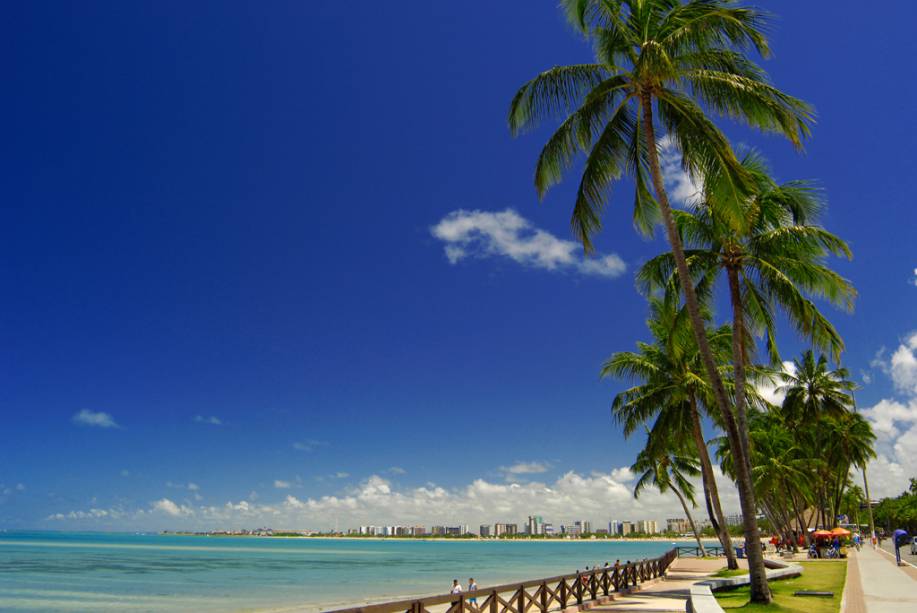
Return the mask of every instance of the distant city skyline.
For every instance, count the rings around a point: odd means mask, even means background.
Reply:
[[[634,500],[631,465],[644,440],[641,432],[626,440],[609,415],[610,400],[629,383],[599,379],[602,362],[646,339],[646,303],[635,287],[634,271],[667,247],[661,235],[647,241],[633,232],[633,184],[614,186],[593,255],[586,256],[570,231],[575,175],[539,201],[532,175],[550,126],[516,139],[506,121],[510,99],[524,81],[552,66],[592,61],[592,48],[570,28],[556,2],[373,3],[276,2],[257,7],[239,2],[165,4],[100,1],[89,3],[10,2],[3,25],[4,115],[0,274],[5,291],[0,312],[0,529],[157,531],[277,526],[325,530],[374,522],[437,525],[523,523],[537,514],[556,532],[580,519],[598,529],[613,519],[665,521],[682,515],[677,499],[649,491]],[[872,498],[898,494],[917,473],[917,214],[910,187],[917,125],[905,119],[917,102],[917,80],[902,78],[912,53],[917,4],[898,0],[884,7],[895,19],[863,20],[856,10],[826,10],[817,3],[772,0],[774,57],[762,63],[779,87],[814,104],[819,118],[803,156],[783,141],[722,121],[731,142],[760,150],[779,180],[817,179],[827,198],[825,227],[851,243],[854,260],[831,262],[860,292],[854,314],[824,308],[846,343],[843,362],[860,386],[855,397],[879,437],[869,479]],[[896,87],[884,112],[894,121],[893,137],[863,119],[863,97],[848,95],[851,73],[865,93]],[[662,151],[675,201],[693,188],[669,146]],[[795,358],[805,345],[782,321],[777,339],[784,359]],[[722,479],[724,511],[738,512],[734,488]],[[853,38],[877,41],[883,62],[875,62]],[[715,318],[729,318],[725,303],[716,303]]]

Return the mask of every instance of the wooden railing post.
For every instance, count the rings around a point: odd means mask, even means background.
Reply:
[[[497,613],[498,609],[498,594],[495,589],[492,593],[490,601],[490,613]]]
[[[519,589],[517,609],[518,613],[525,613],[525,597],[526,595],[524,586],[520,585]]]
[[[548,590],[547,583],[543,582],[541,585],[541,598],[540,596],[541,603],[541,607],[542,613],[547,613],[548,607],[548,603],[547,596]]]
[[[576,598],[577,604],[583,604],[583,599],[582,595],[583,591],[582,579],[581,574],[577,573],[576,578],[576,586],[574,591]]]
[[[568,593],[566,579],[562,579],[559,586],[560,598],[560,603],[561,609],[565,609],[567,605]]]

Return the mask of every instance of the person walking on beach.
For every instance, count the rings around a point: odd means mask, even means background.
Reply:
[[[469,577],[469,583],[467,589],[469,593],[477,591],[478,587],[474,579]],[[477,601],[476,597],[472,596],[468,600],[469,603],[477,606]]]

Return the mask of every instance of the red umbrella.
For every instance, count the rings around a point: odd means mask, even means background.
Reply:
[[[837,527],[832,530],[831,529],[831,534],[838,536],[848,536],[852,533],[850,531],[840,527]]]
[[[835,535],[831,531],[823,530],[817,530],[812,533],[812,537],[819,538],[829,538]]]

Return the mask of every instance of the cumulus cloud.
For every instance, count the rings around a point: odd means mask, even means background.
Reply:
[[[535,226],[511,208],[501,212],[490,212],[478,210],[457,210],[449,214],[431,228],[433,236],[445,243],[444,249],[447,258],[452,265],[466,258],[506,257],[522,265],[553,271],[569,271],[584,275],[614,278],[623,274],[627,268],[625,263],[616,253],[587,259],[581,255],[582,247],[576,242],[559,238],[550,233]]]
[[[699,204],[703,191],[703,180],[699,177],[691,177],[683,168],[681,162],[681,154],[672,138],[666,134],[659,142],[659,157],[665,185],[667,193],[674,204],[690,205]]]
[[[119,427],[110,414],[103,412],[96,412],[86,409],[82,409],[71,418],[74,423],[80,425],[85,426],[105,428],[115,428]]]
[[[876,445],[877,459],[869,464],[870,495],[875,498],[897,495],[907,487],[909,478],[917,476],[917,333],[911,333],[904,338],[889,357],[884,349],[879,351],[871,364],[890,378],[899,397],[882,399],[874,405],[863,409],[862,413],[870,422],[877,437]]]
[[[293,529],[322,529],[334,526],[353,527],[363,524],[432,524],[459,521],[473,526],[500,521],[521,523],[526,516],[536,513],[557,524],[588,518],[599,526],[611,519],[658,519],[681,516],[682,511],[676,497],[648,491],[638,499],[633,498],[633,474],[624,466],[605,472],[598,471],[585,475],[570,470],[552,481],[516,483],[497,483],[478,478],[463,486],[448,488],[432,484],[401,488],[380,475],[374,475],[333,495],[298,497],[288,494],[273,502],[261,503],[254,500],[229,501],[222,505],[183,506],[165,498],[155,501],[149,508],[128,513],[120,509],[96,510],[96,524],[106,524],[112,527],[152,529],[158,527],[198,529],[269,526]],[[726,513],[738,510],[737,496],[731,484],[720,475],[721,494]],[[49,518],[87,526],[94,525],[91,511],[58,514]],[[113,522],[112,513],[118,513],[118,522]],[[697,517],[703,517],[703,509],[697,509]]]
[[[183,505],[179,505],[167,498],[162,498],[162,499],[155,501],[151,506],[154,511],[159,511],[173,517],[179,517],[192,515],[194,511],[191,507]]]
[[[223,423],[221,419],[215,416],[211,416],[195,415],[194,420],[197,423],[202,423],[212,425],[219,426]]]
[[[917,396],[917,331],[909,335],[899,346],[890,358],[888,368],[891,377],[896,389],[910,396]]]
[[[546,473],[550,469],[550,464],[545,462],[517,462],[509,466],[501,466],[499,470],[502,472],[507,480],[515,480],[522,476]]]

